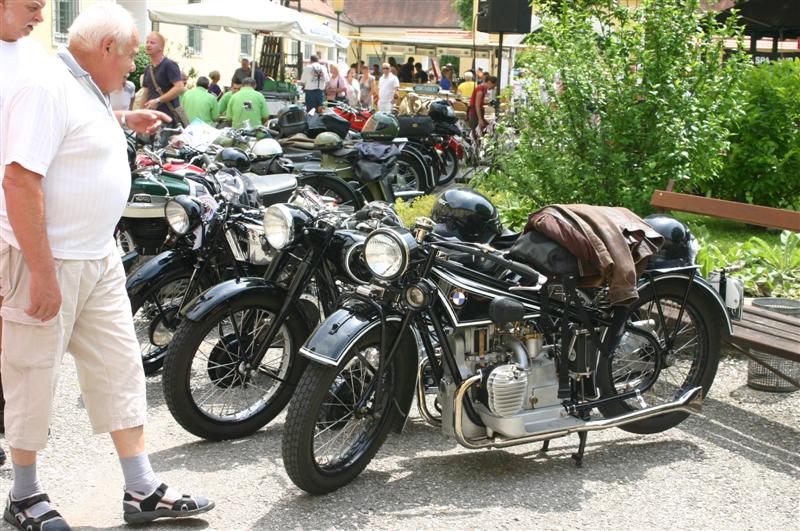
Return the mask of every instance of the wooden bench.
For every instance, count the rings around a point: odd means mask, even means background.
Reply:
[[[733,321],[733,334],[724,340],[727,344],[795,386],[800,388],[800,382],[752,355],[750,348],[755,350],[800,363],[800,319],[755,307],[746,304],[741,321]],[[651,199],[651,205],[662,211],[669,210],[688,212],[760,226],[789,230],[800,232],[800,212],[715,199],[687,194],[671,192],[673,184],[671,180],[666,191],[655,190]]]

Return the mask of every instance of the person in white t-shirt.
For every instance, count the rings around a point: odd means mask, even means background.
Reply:
[[[391,113],[393,109],[393,104],[398,92],[400,83],[398,77],[391,72],[391,66],[387,63],[383,63],[382,68],[383,75],[380,77],[379,86],[378,111]]]
[[[133,101],[136,91],[135,84],[131,81],[126,79],[124,86],[118,90],[109,93],[109,98],[112,109],[116,111],[124,111],[131,110],[133,105]]]
[[[82,398],[94,432],[111,434],[124,475],[123,518],[129,523],[145,523],[157,518],[191,516],[210,510],[215,505],[204,497],[183,495],[157,480],[145,449],[144,426],[147,410],[141,357],[125,286],[126,276],[112,234],[125,206],[131,183],[122,124],[140,133],[153,132],[168,115],[152,110],[114,112],[106,94],[123,86],[126,74],[133,71],[139,40],[133,16],[117,3],[96,2],[82,12],[69,29],[68,46],[39,66],[7,103],[1,138],[5,145],[5,168],[0,199],[0,291],[5,297],[2,312],[4,323],[2,376],[6,398],[6,438],[10,446],[14,476],[4,515],[6,520],[20,528],[57,530],[70,529],[62,516],[52,508],[36,472],[37,452],[46,447],[56,385],[63,355],[69,351],[77,369]],[[85,488],[68,477],[74,492]]]
[[[20,83],[25,77],[25,72],[41,64],[47,56],[35,42],[27,37],[42,20],[42,10],[45,6],[45,0],[24,1],[20,0],[0,0],[0,72],[4,73],[0,77],[0,125],[4,120],[5,104],[16,91]],[[0,432],[4,432],[4,402],[2,385],[0,377]],[[3,138],[0,132],[0,181],[3,173]],[[0,448],[0,466],[5,462],[6,456],[2,448]],[[0,316],[0,352],[2,352],[2,320]],[[4,300],[0,291],[0,309]]]
[[[327,84],[330,79],[330,75],[327,68],[319,63],[317,56],[312,55],[309,60],[309,64],[304,69],[300,80],[303,86],[306,110],[309,113],[312,109],[316,109],[323,105],[324,101],[324,91]]]

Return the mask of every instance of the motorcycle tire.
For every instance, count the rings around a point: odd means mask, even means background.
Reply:
[[[681,324],[681,333],[676,338],[674,351],[659,354],[662,360],[660,371],[654,384],[641,395],[647,405],[651,406],[674,400],[680,394],[700,385],[706,397],[717,371],[721,341],[720,331],[723,324],[713,317],[719,314],[720,309],[716,308],[693,287],[687,299]],[[651,363],[654,355],[642,348],[626,352],[619,347],[612,356],[601,358],[598,368],[597,382],[602,398],[615,396],[620,390],[630,390],[629,381],[645,380],[646,371],[641,370]],[[668,322],[669,315],[676,315],[683,300],[687,281],[679,279],[668,279],[656,282],[659,300],[666,318],[668,331],[675,330]],[[640,297],[629,309],[629,320],[640,321],[651,318],[655,324],[652,331],[663,347],[665,335],[661,326],[653,291],[649,287],[640,292]],[[674,412],[620,426],[624,431],[640,434],[650,434],[664,431],[677,425],[688,417],[688,412]],[[615,417],[637,410],[640,406],[635,398],[611,403],[598,407],[605,418]],[[692,344],[696,345],[694,349],[686,350]]]
[[[177,309],[176,305],[180,303],[191,278],[192,270],[179,272],[179,274],[163,278],[147,290],[130,296],[132,314],[135,328],[141,349],[143,367],[145,375],[149,376],[155,374],[163,365],[170,339],[165,339],[166,343],[160,342],[156,344],[152,343],[153,336],[153,326],[157,326],[154,319],[158,318],[165,319],[160,310],[167,308],[177,314]]]
[[[364,198],[346,182],[341,179],[328,177],[324,175],[307,174],[298,176],[298,184],[312,186],[321,196],[332,197],[336,199],[337,205],[342,206],[353,206],[354,210],[360,210],[365,204]]]
[[[454,149],[448,147],[443,153],[445,171],[440,174],[438,181],[438,186],[442,186],[452,181],[458,174],[460,167],[460,161]]]
[[[373,356],[374,349],[380,348],[380,328],[368,332],[349,349],[338,366],[334,367],[314,363],[309,365],[301,379],[287,413],[282,442],[282,451],[285,469],[291,480],[301,489],[312,494],[322,494],[334,491],[353,481],[369,463],[383,444],[390,430],[401,418],[398,408],[394,406],[394,397],[398,374],[394,362],[387,368],[385,384],[381,386],[385,395],[378,400],[372,399],[371,403],[379,405],[371,413],[371,423],[362,423],[369,428],[366,433],[355,436],[345,419],[353,416],[353,412],[347,412],[347,405],[359,402],[359,392],[370,388],[368,382],[358,378],[368,372],[364,361]],[[315,457],[314,446],[318,423],[329,424],[329,433],[354,435],[353,449],[340,450],[341,446],[336,446],[336,457],[341,456],[342,463],[320,466]]]
[[[220,305],[199,322],[184,320],[178,328],[166,359],[162,383],[166,403],[175,420],[185,429],[196,436],[210,440],[236,439],[252,434],[273,420],[286,406],[307,363],[306,358],[299,356],[296,352],[305,341],[308,333],[303,325],[295,319],[289,319],[283,324],[284,340],[288,339],[290,346],[283,352],[279,376],[268,373],[263,362],[254,376],[242,376],[232,347],[246,331],[242,330],[219,338],[205,358],[206,364],[201,358],[198,366],[200,374],[193,372],[193,363],[206,338],[215,328],[220,329],[226,318],[239,312],[261,310],[272,316],[276,315],[283,302],[255,294],[242,297],[224,305]],[[248,386],[261,389],[255,384],[256,378],[266,373],[275,386],[268,399],[257,395],[257,402],[246,407],[243,413],[237,412],[231,415],[215,414],[202,408],[206,402],[199,404],[192,391],[192,382],[207,376],[210,383],[211,393],[219,393],[219,389],[230,391],[239,388],[244,395]],[[205,400],[210,400],[214,395],[208,395]],[[234,368],[224,369],[227,364]]]
[[[418,191],[427,192],[426,181],[426,169],[420,159],[407,151],[402,151],[398,157],[397,161],[398,167],[396,180],[392,183],[392,187],[395,193],[405,191]]]

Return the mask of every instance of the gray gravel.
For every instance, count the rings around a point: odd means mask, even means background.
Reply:
[[[800,529],[800,392],[779,395],[747,389],[745,361],[725,358],[704,409],[705,418],[691,418],[677,428],[659,435],[637,436],[618,430],[591,433],[583,469],[576,469],[570,457],[578,437],[553,441],[549,454],[538,454],[538,444],[504,450],[466,451],[424,423],[415,412],[403,435],[392,435],[368,469],[350,486],[330,495],[312,498],[293,486],[283,471],[280,449],[283,416],[249,439],[219,443],[203,442],[183,431],[172,419],[162,399],[159,375],[148,379],[150,401],[149,446],[153,463],[162,480],[184,491],[201,492],[215,500],[218,507],[205,517],[152,526],[163,529],[286,529],[366,528],[371,529],[510,529],[531,528],[562,529]],[[70,523],[77,528],[111,528],[121,526],[122,476],[109,437],[91,435],[79,398],[74,367],[67,356],[62,375],[49,449],[42,453],[39,470],[47,491]],[[0,471],[0,492],[7,492],[12,474],[7,463]]]

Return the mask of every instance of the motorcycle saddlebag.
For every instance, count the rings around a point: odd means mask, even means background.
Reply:
[[[363,159],[357,161],[354,167],[354,172],[358,180],[363,183],[372,182],[380,179],[389,174],[393,167],[393,161],[389,162],[375,162]]]
[[[435,131],[435,123],[429,116],[405,116],[401,115],[396,117],[399,123],[400,133],[399,137],[413,138],[417,138],[430,136]]]
[[[277,117],[279,129],[283,138],[289,136],[306,131],[306,112],[302,107],[295,105],[290,105],[279,112]]]
[[[531,266],[539,272],[551,278],[556,278],[562,276],[579,274],[579,267],[577,258],[567,249],[536,230],[532,230],[520,236],[510,249],[508,256],[513,260],[525,263]]]
[[[308,129],[308,136],[314,138],[323,132],[327,131],[335,133],[342,139],[346,139],[350,128],[350,122],[347,120],[332,112],[309,117],[307,121]]]

